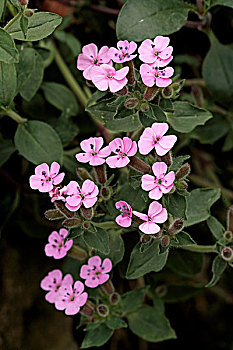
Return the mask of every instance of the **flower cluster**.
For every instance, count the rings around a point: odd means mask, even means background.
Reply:
[[[135,52],[137,48],[137,44],[133,41],[129,42],[126,40],[117,42],[117,48],[104,46],[99,51],[96,45],[92,43],[84,46],[81,53],[78,57],[77,64],[77,68],[82,71],[85,79],[91,80],[96,87],[101,91],[105,91],[109,89],[112,93],[116,92],[122,89],[128,82],[127,75],[129,72],[128,62],[134,59],[137,55]],[[143,83],[150,88],[155,85],[159,87],[166,87],[171,84],[172,80],[169,78],[173,75],[174,71],[172,67],[163,68],[170,63],[173,57],[172,54],[173,48],[169,44],[170,40],[168,37],[158,36],[153,41],[149,39],[144,40],[138,49],[139,58],[143,63],[140,68],[140,72]],[[113,63],[122,64],[126,63],[126,66],[117,69],[113,67]]]

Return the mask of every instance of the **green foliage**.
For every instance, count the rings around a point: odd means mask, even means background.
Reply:
[[[147,38],[153,38],[157,35],[168,35],[180,29],[185,24],[190,8],[183,0],[171,0],[167,1],[159,0],[128,0],[124,5],[118,17],[116,30],[118,39],[121,40],[128,40],[141,41]],[[129,16],[131,20],[129,23]]]
[[[4,139],[0,138],[0,166],[2,166],[10,157],[15,151],[16,150],[11,140],[9,139]]]
[[[15,46],[14,40],[11,37],[4,29],[0,28],[0,62],[9,63],[17,63],[19,60],[19,55],[18,51]]]
[[[0,3],[0,22],[2,18],[5,12],[5,11],[7,0],[2,0]]]
[[[179,275],[187,277],[192,276],[200,272],[203,262],[203,256],[199,253],[190,252],[188,251],[177,250],[175,251],[171,251],[166,265],[170,270]]]
[[[16,73],[16,69],[14,64],[9,64],[2,62],[0,62],[0,105],[6,106],[10,105],[14,98],[16,93],[17,80]]]
[[[186,198],[176,193],[170,195],[168,194],[164,199],[165,205],[169,213],[172,214],[174,218],[186,218],[186,209],[187,205]]]
[[[210,216],[207,221],[208,228],[209,228],[214,237],[218,240],[223,237],[224,232],[226,231],[222,224],[214,217],[212,216]]]
[[[113,332],[111,329],[104,325],[101,325],[96,328],[87,332],[81,345],[81,349],[84,349],[92,347],[99,347],[106,343],[109,339],[113,333]]]
[[[108,232],[102,229],[97,227],[94,231],[85,231],[83,236],[84,240],[87,244],[90,247],[96,249],[105,254],[108,254],[109,252],[109,237]]]
[[[127,323],[119,317],[112,315],[109,317],[108,318],[106,322],[107,327],[113,330],[122,328],[126,328],[127,327]]]
[[[188,233],[184,232],[179,232],[181,233],[176,234],[174,240],[172,240],[170,245],[175,247],[190,246],[195,245],[196,243]]]
[[[208,9],[209,9],[215,6],[220,5],[224,6],[231,7],[233,8],[233,4],[231,0],[210,0],[209,3]]]
[[[109,248],[110,252],[109,252],[108,256],[112,262],[113,265],[115,265],[119,263],[123,258],[125,249],[124,247],[124,243],[119,231],[111,230],[108,231],[109,237]]]
[[[226,261],[223,260],[220,256],[216,256],[213,262],[212,266],[212,270],[213,276],[211,280],[206,286],[208,289],[208,287],[212,287],[217,283],[225,269],[227,265]]]
[[[58,30],[56,30],[54,34],[54,36],[57,40],[63,44],[67,45],[68,47],[72,53],[73,57],[76,57],[81,51],[81,45],[78,39],[76,38],[72,35],[64,31]]]
[[[122,295],[122,304],[124,312],[124,313],[128,313],[136,311],[142,304],[146,293],[148,290],[148,286],[147,286],[145,287],[144,287],[130,291]]]
[[[183,284],[181,285],[169,285],[167,289],[167,291],[164,297],[162,297],[162,300],[167,303],[173,303],[184,300],[188,299],[193,296],[195,295],[203,289],[195,287],[188,285]]]

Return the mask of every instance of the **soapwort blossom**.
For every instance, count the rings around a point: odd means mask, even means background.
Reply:
[[[84,163],[88,163],[88,161],[91,166],[96,166],[101,165],[106,162],[105,161],[104,157],[105,158],[110,155],[111,151],[109,147],[110,146],[107,146],[101,149],[103,145],[104,141],[102,137],[90,137],[90,138],[81,142],[80,145],[81,149],[86,153],[80,153],[76,154],[76,158],[79,162]]]
[[[124,139],[118,138],[115,139],[109,143],[109,146],[112,152],[116,154],[116,155],[108,157],[105,162],[112,168],[118,168],[125,167],[130,161],[129,157],[133,156],[136,154],[137,150],[137,146],[136,142],[127,137],[122,138]]]
[[[60,259],[66,256],[67,253],[71,248],[73,244],[73,240],[71,239],[65,241],[65,237],[66,238],[68,234],[68,230],[64,229],[66,228],[62,228],[58,231],[60,232],[54,231],[52,232],[48,238],[49,243],[45,245],[45,254],[50,257],[54,257],[56,259]]]
[[[80,311],[80,307],[81,307],[86,303],[88,295],[84,290],[84,284],[80,281],[76,281],[72,287],[73,282],[69,284],[64,285],[60,288],[58,296],[55,302],[55,305],[56,309],[61,310],[65,310],[65,314],[68,315],[72,315],[76,314]]]
[[[118,70],[107,64],[104,64],[100,66],[99,67],[95,66],[92,71],[92,81],[97,88],[101,91],[106,91],[109,87],[109,89],[112,93],[116,92],[120,90],[126,85],[128,80],[127,80],[126,76],[129,70],[129,67],[124,67]]]
[[[94,288],[104,283],[109,279],[109,275],[107,273],[111,271],[112,269],[112,265],[111,260],[107,258],[102,261],[104,262],[102,262],[100,257],[98,256],[94,256],[88,259],[88,265],[82,265],[80,273],[80,277],[84,279],[85,279],[85,284],[87,287]]]
[[[117,216],[115,220],[119,226],[124,227],[129,227],[131,226],[132,218],[132,209],[130,205],[127,202],[123,201],[119,201],[115,203],[115,205],[116,209],[120,210],[121,214],[118,216]]]
[[[151,66],[147,64],[142,64],[140,68],[140,72],[142,79],[143,82],[146,86],[151,87],[155,85],[158,87],[165,87],[169,86],[172,82],[173,81],[169,78],[173,75],[174,71],[175,70],[171,67],[167,67],[161,70],[156,66]]]
[[[166,66],[171,61],[173,57],[172,54],[173,48],[172,46],[168,46],[170,41],[169,37],[157,36],[153,41],[149,39],[144,40],[140,46],[138,50],[139,54],[139,59],[145,63],[150,64],[156,64],[157,66],[162,67]]]
[[[137,44],[134,42],[133,41],[129,42],[126,40],[122,41],[119,41],[117,44],[117,49],[113,47],[112,46],[109,50],[109,56],[112,60],[113,61],[117,63],[123,63],[129,61],[130,61],[136,57],[138,55],[132,55],[132,54],[137,48]]]
[[[62,273],[60,270],[56,269],[54,270],[49,272],[47,276],[41,281],[40,285],[43,290],[48,291],[48,292],[45,297],[46,301],[51,302],[49,303],[54,303],[56,299],[58,296],[59,289],[64,285],[73,283],[73,279],[71,275],[67,273],[62,279]]]
[[[167,219],[167,210],[164,208],[162,206],[159,202],[155,201],[153,201],[150,205],[149,207],[148,214],[144,214],[133,210],[133,214],[137,216],[141,219],[141,220],[146,221],[140,225],[139,228],[143,233],[148,234],[154,234],[159,232],[160,230],[160,226],[156,224],[159,223],[164,223]]]
[[[70,181],[70,182],[67,186],[67,194],[65,206],[71,211],[77,211],[80,207],[83,204],[85,208],[90,208],[94,206],[97,200],[97,196],[99,192],[98,188],[93,181],[92,181],[88,179],[87,180],[86,179],[80,188],[80,185],[75,181]]]
[[[39,165],[35,168],[35,175],[30,176],[29,183],[30,181],[30,187],[33,189],[37,189],[41,192],[49,192],[53,190],[54,185],[58,185],[62,182],[65,175],[65,173],[62,173],[58,174],[60,169],[60,165],[56,162],[52,162],[50,169],[49,166],[45,163],[43,163]]]

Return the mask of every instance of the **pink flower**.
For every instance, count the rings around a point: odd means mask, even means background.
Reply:
[[[116,154],[116,156],[111,156],[106,159],[106,163],[112,168],[120,168],[126,166],[130,161],[129,157],[135,155],[137,151],[137,146],[136,142],[127,137],[122,138],[124,139],[118,138],[115,139],[109,143],[109,146],[112,152]]]
[[[68,234],[68,230],[61,228],[58,233],[57,231],[53,231],[48,238],[49,243],[45,245],[45,254],[50,257],[54,257],[56,259],[60,259],[66,256],[68,250],[70,250],[73,244],[73,240],[72,239],[68,240],[67,239],[65,243],[65,238]]]
[[[172,148],[178,138],[174,135],[170,135],[164,136],[168,129],[168,124],[166,123],[153,123],[151,128],[147,127],[142,134],[138,143],[139,148],[139,152],[143,155],[147,155],[154,147],[156,152],[160,157],[164,155]]]
[[[120,90],[126,85],[128,80],[127,80],[126,76],[129,70],[129,67],[125,67],[116,71],[112,66],[105,64],[104,64],[99,67],[94,67],[92,71],[92,81],[97,88],[101,91],[105,91],[109,88],[112,93],[116,92]]]
[[[57,162],[53,162],[49,170],[49,166],[45,163],[43,163],[35,168],[35,175],[30,176],[30,187],[33,189],[37,189],[41,192],[48,192],[52,191],[53,187],[53,185],[57,185],[62,182],[65,175],[65,173],[62,173],[58,174],[59,170],[60,170],[60,166]]]
[[[82,50],[82,55],[81,53],[78,57],[77,64],[77,68],[82,71],[84,71],[83,74],[84,78],[88,80],[92,80],[92,71],[95,66],[99,66],[102,64],[111,64],[111,61],[108,55],[109,49],[107,46],[103,46],[98,53],[98,49],[96,45],[92,43],[91,44],[85,45]]]
[[[137,46],[138,45],[134,42],[133,41],[129,42],[126,40],[122,41],[119,41],[117,44],[118,49],[111,47],[109,50],[109,56],[113,61],[117,63],[121,63],[129,61],[135,58],[138,55],[132,55],[132,53],[136,50]]]
[[[81,281],[77,281],[74,283],[74,287],[72,287],[72,285],[73,281],[71,284],[67,284],[61,287],[59,291],[59,294],[55,302],[55,305],[56,309],[61,310],[65,310],[65,314],[68,315],[73,315],[78,313],[80,309],[80,307],[84,305],[86,303],[88,295],[85,291],[83,294],[84,286],[84,285]]]
[[[175,176],[174,172],[172,171],[165,175],[167,171],[167,167],[166,163],[162,162],[157,162],[153,164],[152,168],[153,174],[154,172],[155,177],[147,174],[142,176],[141,180],[142,182],[142,189],[146,191],[150,191],[149,194],[149,198],[158,200],[162,197],[163,193],[168,193],[172,189]]]
[[[70,182],[67,186],[67,196],[65,206],[71,211],[77,211],[80,207],[83,204],[85,208],[88,208],[93,207],[97,200],[97,196],[99,192],[98,188],[93,181],[92,181],[88,179],[86,180],[85,180],[81,188],[80,188],[79,184],[75,181],[70,181]]]
[[[172,59],[172,53],[173,49],[172,46],[168,46],[170,41],[169,37],[157,36],[153,41],[149,39],[144,40],[140,46],[138,50],[139,54],[139,59],[144,62],[148,64],[155,64],[158,66],[163,67],[167,65]]]
[[[172,80],[169,78],[173,75],[174,71],[175,70],[171,67],[167,67],[161,70],[154,66],[151,66],[147,64],[142,64],[140,68],[140,73],[144,84],[147,86],[151,87],[155,85],[159,87],[166,87],[172,83]]]
[[[101,259],[99,256],[95,256],[88,259],[88,265],[82,265],[80,273],[80,277],[86,280],[84,284],[88,287],[94,288],[101,284],[105,283],[109,278],[109,276],[107,273],[111,271],[112,267],[112,265],[111,260],[107,258],[103,260],[103,263],[101,263]]]
[[[60,200],[64,202],[66,201],[65,197],[64,196],[66,193],[67,187],[65,186],[62,188],[58,186],[59,187],[54,186],[52,190],[49,193],[50,198],[51,196],[51,201],[52,203],[56,201],[56,200]]]
[[[90,137],[89,139],[85,140],[80,143],[81,149],[86,153],[82,153],[76,154],[76,159],[80,162],[85,163],[90,162],[88,163],[92,166],[102,165],[101,164],[105,163],[105,159],[104,158],[110,155],[111,151],[109,147],[109,146],[104,147],[102,150],[100,150],[103,145],[103,141],[104,142],[102,137]]]
[[[62,272],[57,269],[52,271],[41,281],[40,285],[43,290],[50,291],[46,294],[45,299],[49,302],[53,304],[58,296],[58,292],[61,286],[62,286],[66,284],[71,284],[73,283],[73,279],[71,275],[70,274],[66,274],[62,280]]]
[[[115,203],[115,207],[122,212],[121,213],[119,216],[117,216],[115,220],[119,226],[120,225],[122,227],[128,227],[131,225],[132,219],[132,209],[130,205],[127,202],[123,201],[119,201]]]
[[[155,201],[154,201],[149,205],[148,215],[135,211],[133,211],[133,214],[137,216],[145,222],[140,225],[139,228],[143,233],[148,234],[154,234],[160,231],[160,226],[155,223],[164,223],[167,219],[167,210],[164,208],[162,206],[159,202]]]

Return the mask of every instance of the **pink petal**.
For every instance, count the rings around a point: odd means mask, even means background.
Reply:
[[[77,160],[78,161],[82,163],[86,163],[90,161],[92,157],[90,154],[86,153],[78,153],[80,154],[76,154],[75,156]]]
[[[158,202],[157,201],[153,201],[149,206],[148,215],[149,216],[153,218],[156,214],[160,213],[162,209],[162,205]]]
[[[102,274],[98,276],[98,282],[99,284],[103,284],[109,279],[109,275],[105,274]]]
[[[125,41],[120,40],[119,42],[118,40],[117,46],[119,50],[120,50],[124,49],[125,45],[129,44],[127,43],[129,42],[125,40]]]
[[[156,78],[156,86],[159,87],[165,87],[169,86],[172,82],[173,81],[169,78],[165,78],[160,77]]]
[[[140,67],[140,74],[142,78],[144,84],[150,87],[152,87],[155,83],[155,79],[154,70],[147,64],[142,64]]]
[[[78,297],[76,301],[77,305],[81,306],[80,307],[84,305],[86,303],[88,296],[89,295],[85,292],[83,293]]]
[[[149,140],[149,139],[140,138],[140,140],[138,142],[139,150],[140,154],[145,155],[146,155],[154,148],[154,144],[153,139]]]
[[[74,301],[73,301],[71,302],[67,305],[67,306],[65,310],[65,314],[68,315],[74,315],[78,313],[80,309],[79,305]]]
[[[93,276],[94,277],[91,277],[87,279],[86,278],[85,284],[87,287],[94,288],[98,286],[99,285],[99,281],[98,281],[97,277]]]
[[[62,272],[60,270],[56,269],[54,270],[50,272],[49,271],[49,275],[48,273],[49,277],[55,278],[57,281],[61,281],[62,279]]]
[[[86,68],[83,72],[83,75],[86,80],[92,80],[93,75],[94,71],[94,67],[95,67],[92,63],[90,66]]]
[[[173,185],[173,183],[175,179],[175,175],[173,171],[172,171],[168,173],[164,178],[162,182],[163,186],[170,186],[172,183]]]
[[[55,252],[56,252],[57,248],[55,248],[51,245],[53,244],[47,243],[49,244],[46,244],[44,249],[46,256],[50,257],[54,256]]]
[[[53,257],[55,258],[53,259],[61,259],[67,255],[67,252],[65,248],[64,247],[64,246],[59,249],[61,250],[55,249]]]
[[[113,77],[116,73],[116,72],[115,68],[108,64],[102,64],[100,67],[104,73],[105,77],[107,77],[107,75],[112,75]]]
[[[146,63],[152,63],[154,62],[156,58],[153,53],[153,49],[151,45],[153,45],[153,44],[152,40],[148,39],[147,39],[143,41],[138,50],[139,54],[140,54],[139,56],[140,60],[141,60]]]
[[[61,240],[61,238],[57,231],[53,231],[49,236],[48,239],[49,243],[53,244],[56,243],[60,242]]]
[[[53,184],[56,185],[60,184],[63,180],[65,175],[65,173],[60,173],[60,174],[54,177],[53,180]]]
[[[124,79],[128,73],[129,71],[129,67],[125,67],[121,69],[116,71],[116,73],[114,77],[115,79],[119,81],[120,80]]]
[[[142,224],[139,227],[139,228],[143,233],[148,234],[152,234],[156,233],[160,231],[160,227],[156,224],[153,222],[146,222]]]
[[[66,194],[69,195],[78,194],[78,192],[79,184],[75,181],[70,181],[66,188]]]
[[[109,53],[108,53],[110,58],[115,62],[115,58],[116,60],[119,54],[118,52],[119,52],[116,48],[112,47],[109,49]]]
[[[80,145],[81,149],[87,153],[92,152],[90,151],[94,150],[95,144],[95,138],[91,137],[88,139],[84,140],[80,142]]]
[[[122,139],[120,138],[115,138],[114,140],[109,143],[109,146],[112,152],[113,152],[118,155],[119,151],[124,151],[124,144]]]
[[[170,57],[166,59],[162,59],[159,57],[157,58],[156,65],[159,67],[164,67],[170,63],[172,61],[173,57],[174,56],[170,56]]]
[[[162,223],[164,223],[167,219],[168,216],[167,211],[165,208],[163,208],[160,213],[156,214],[158,215],[153,215],[153,222]]]
[[[133,41],[132,40],[129,44],[129,48],[128,53],[131,54],[137,49],[137,44]]]
[[[170,192],[173,187],[173,184],[170,185],[166,187],[162,185],[161,188],[162,192],[165,194]]]
[[[166,149],[170,150],[174,145],[177,140],[177,137],[174,135],[169,135],[167,136],[163,136],[159,141],[160,146],[164,148],[165,149]]]
[[[99,63],[101,64],[105,63],[106,65],[110,60],[109,52],[109,48],[108,46],[104,46],[99,50],[98,57]]]
[[[50,303],[54,303],[56,300],[58,296],[58,293],[55,291],[51,291],[45,295],[46,302],[47,301]]]
[[[162,162],[157,162],[153,164],[152,169],[153,172],[156,177],[161,177],[159,176],[165,174],[167,170],[167,166],[166,163]]]
[[[96,58],[97,57],[98,49],[96,45],[92,43],[84,46],[83,47],[82,52],[92,58]],[[90,56],[93,56],[94,57],[92,57]]]
[[[119,158],[115,165],[116,168],[121,168],[127,166],[129,164],[130,160],[127,156],[123,157],[120,157],[120,160]]]
[[[80,277],[84,279],[88,278],[89,275],[87,274],[90,274],[90,266],[88,265],[82,265],[81,268],[80,273]]]
[[[62,298],[60,295],[59,297],[55,302],[55,308],[58,310],[62,310],[66,309],[66,308],[69,303],[70,302],[66,299],[62,299]]]
[[[104,141],[102,137],[95,137],[94,140],[95,144],[94,149],[94,151],[98,152],[103,145]]]
[[[50,176],[52,177],[56,176],[59,172],[60,168],[60,166],[57,162],[53,162],[51,165],[50,170]]]
[[[109,82],[105,77],[99,76],[93,76],[92,79],[92,81],[97,88],[97,89],[101,91],[105,91],[108,90]]]
[[[84,54],[79,54],[77,62],[77,68],[82,71],[87,69],[89,67],[93,65],[93,61],[88,55]]]
[[[45,175],[48,176],[49,176],[49,166],[45,163],[43,163],[39,165],[35,168],[35,174],[38,175],[44,175],[41,173],[45,172]]]
[[[104,147],[102,150],[101,149],[98,153],[98,157],[99,156],[104,158],[110,155],[111,154],[111,150],[109,146]]]
[[[153,123],[152,125],[152,129],[154,132],[156,136],[156,137],[160,137],[164,135],[168,130],[168,124],[166,123]]]
[[[116,165],[119,158],[118,154],[117,156],[111,156],[106,159],[106,163],[107,163],[109,167],[114,168],[116,168]]]
[[[94,191],[95,187],[96,186],[94,182],[88,179],[87,180],[86,179],[82,185],[81,191],[83,195],[90,193],[90,194]]]
[[[83,204],[85,208],[90,208],[94,206],[97,201],[97,197],[93,198],[86,198],[83,200]]]
[[[96,156],[91,156],[90,163],[88,163],[92,166],[96,166],[101,165],[105,163],[105,160],[103,158]]]
[[[159,57],[163,59],[167,59],[168,58],[172,55],[173,49],[173,48],[174,47],[170,46],[164,49],[164,50],[159,53]]]
[[[119,215],[120,216],[117,216],[115,220],[119,226],[124,227],[130,227],[131,225],[131,223],[132,219],[127,216],[123,216]]]
[[[124,78],[121,80],[115,80],[115,78],[113,78],[109,80],[109,88],[112,93],[116,92],[120,90],[126,85],[128,80],[125,78]]]
[[[146,174],[147,175],[143,175],[141,179],[141,186],[143,190],[148,191],[152,190],[156,185],[155,183],[155,179],[154,176]]]
[[[72,239],[68,239],[70,240],[67,240],[64,246],[64,247],[66,251],[66,252],[71,249],[71,248],[73,244],[73,240]]]
[[[41,175],[33,175],[29,177],[31,178],[29,180],[30,184],[30,187],[33,189],[39,189],[41,186]]]
[[[155,146],[155,150],[157,154],[157,155],[162,156],[166,154],[169,150],[170,149],[164,149],[163,146],[162,148],[158,142]]]
[[[66,274],[64,277],[63,282],[62,280],[62,285],[70,284],[71,286],[73,283],[73,276],[72,278],[71,274]]]
[[[160,190],[160,186],[156,186],[154,189],[149,192],[149,198],[152,199],[159,200],[162,196],[163,193],[161,189]]]
[[[169,37],[159,36],[158,36],[154,39],[154,43],[156,47],[156,49],[158,49],[160,51],[165,49],[169,44],[170,40]]]
[[[67,208],[68,209],[73,212],[77,211],[80,207],[81,205],[81,204],[76,206],[72,206],[67,203],[65,203],[65,205]]]
[[[66,203],[73,207],[78,206],[80,206],[82,202],[82,201],[81,197],[75,196],[68,196],[66,199]]]
[[[76,281],[74,284],[73,290],[74,288],[75,290],[75,294],[81,294],[83,292],[84,288],[84,284],[80,281]]]
[[[171,67],[167,67],[163,69],[164,70],[159,71],[159,76],[163,78],[169,78],[173,75],[174,71],[175,70]],[[161,76],[162,73],[166,74],[163,76]]]
[[[135,211],[133,211],[133,214],[143,220],[146,221],[148,220],[148,215]]]
[[[104,271],[104,273],[107,273],[111,271],[112,269],[112,263],[110,259],[106,258],[107,259],[104,259],[102,264],[102,268],[105,268],[101,271]]]
[[[40,192],[44,193],[49,192],[53,189],[53,185],[51,181],[50,182],[46,182],[42,183],[40,188],[39,189]]]
[[[90,258],[89,257],[88,264],[89,266],[94,267],[92,266],[100,267],[101,263],[101,258],[98,256],[94,256]]]

